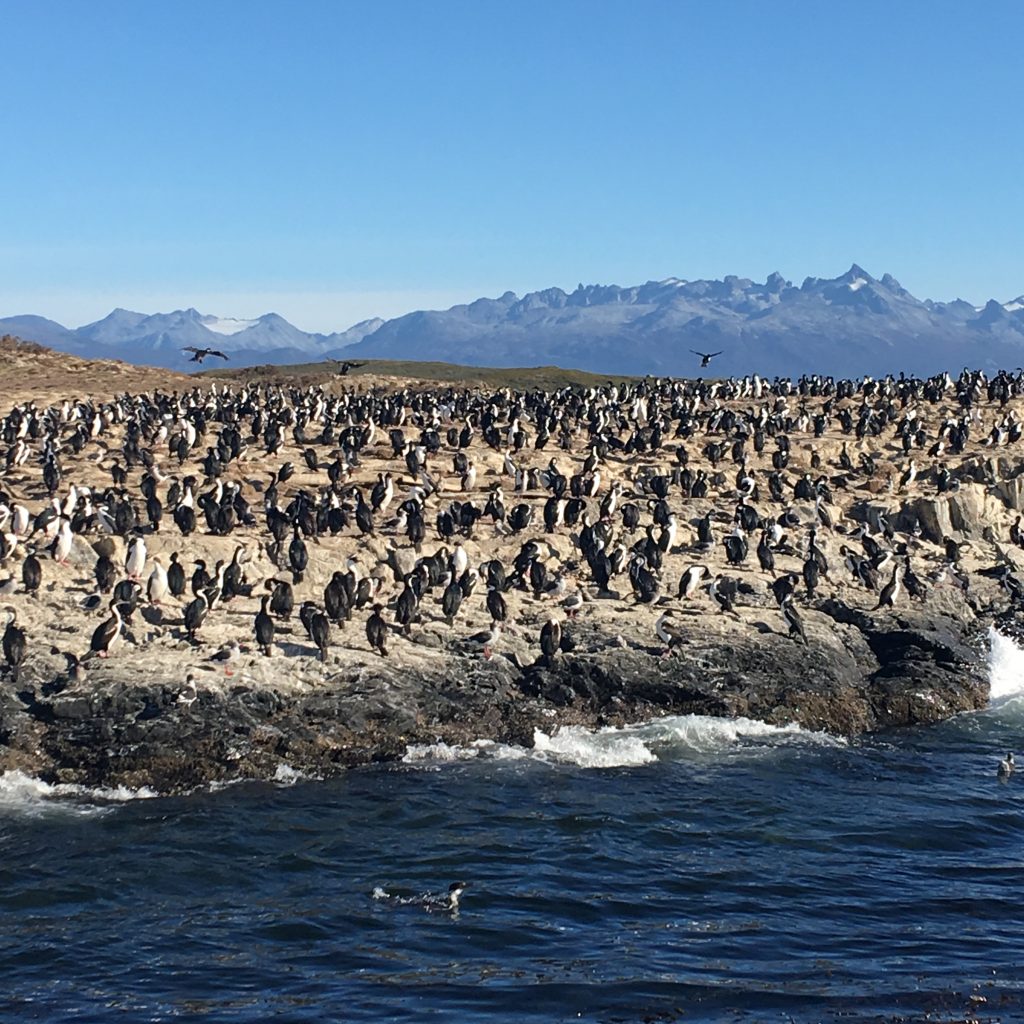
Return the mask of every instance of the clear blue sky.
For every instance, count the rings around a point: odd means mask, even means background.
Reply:
[[[274,309],[307,330],[339,329],[362,317],[534,288],[739,274],[762,279],[774,269],[799,282],[805,275],[836,276],[856,260],[877,276],[889,270],[919,297],[1005,300],[1024,292],[1024,3],[870,2],[849,3],[375,2],[145,2],[0,0],[3,88],[0,104],[0,316],[34,311],[75,327],[119,305],[151,312],[190,305],[223,315],[252,316]]]

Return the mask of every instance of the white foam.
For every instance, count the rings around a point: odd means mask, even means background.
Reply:
[[[70,784],[50,784],[17,770],[0,773],[0,814],[38,814],[54,809],[72,813],[85,814],[96,813],[103,810],[105,805],[139,799],[153,799],[159,794],[146,787],[135,789],[123,786],[93,788]]]
[[[440,741],[433,744],[409,745],[401,761],[407,764],[431,764],[446,763],[484,758],[494,760],[516,760],[529,756],[530,752],[521,748],[499,743],[485,739],[478,739],[467,745],[453,745]]]
[[[700,715],[668,716],[632,726],[590,729],[580,726],[564,726],[551,731],[535,730],[531,750],[480,739],[466,746],[443,743],[409,746],[403,758],[404,763],[427,766],[485,758],[496,760],[528,759],[551,764],[571,764],[585,768],[639,767],[660,760],[674,760],[695,755],[712,755],[736,749],[761,750],[796,744],[834,746],[846,744],[842,738],[805,729],[794,723],[782,727],[746,718],[727,719]]]
[[[760,749],[795,744],[837,746],[846,744],[842,738],[805,729],[795,723],[778,726],[746,718],[723,718],[701,715],[671,716],[632,726],[591,730],[576,726],[559,729],[552,737],[539,731],[534,734],[535,749],[542,754],[553,754],[559,759],[570,761],[582,767],[610,767],[643,765],[656,760],[674,760],[694,754],[716,754],[740,747]]]
[[[990,698],[991,702],[1001,702],[1014,697],[1024,695],[1024,650],[1011,639],[991,627],[989,633],[989,653],[988,662],[989,668]]]
[[[309,777],[286,763],[281,763],[277,767],[271,781],[277,784],[284,787],[295,785],[298,782]]]
[[[536,754],[587,768],[606,768],[639,766],[655,761],[657,757],[639,736],[629,734],[626,730],[608,729],[593,731],[580,726],[571,726],[558,729],[552,736],[537,729],[534,733],[534,750]]]

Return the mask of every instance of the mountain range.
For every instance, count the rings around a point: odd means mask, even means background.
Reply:
[[[847,375],[897,373],[931,374],[943,369],[1015,367],[1024,363],[1024,296],[1004,303],[992,300],[980,308],[962,300],[942,302],[916,299],[888,273],[877,279],[855,264],[837,279],[808,278],[798,287],[775,272],[763,283],[733,276],[718,280],[667,279],[630,287],[582,285],[570,293],[556,287],[519,296],[512,292],[439,311],[417,311],[389,320],[371,319],[334,334],[308,334],[272,312],[254,320],[219,318],[192,309],[152,315],[117,309],[100,321],[72,330],[38,316],[0,317],[0,330],[81,356],[114,358],[177,369],[196,367],[180,349],[186,345],[223,350],[232,365],[318,361],[325,358],[435,360],[481,366],[557,365],[608,373],[694,375],[701,361],[690,350],[718,354],[705,372],[721,375],[757,372],[769,376],[817,372]],[[212,358],[203,365],[224,365]]]

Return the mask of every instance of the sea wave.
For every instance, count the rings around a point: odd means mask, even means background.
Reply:
[[[1024,649],[1013,640],[991,627],[989,633],[989,666],[990,700],[993,704],[998,704],[1014,698],[1024,697]]]
[[[534,731],[532,748],[515,747],[482,740],[467,745],[435,744],[410,746],[403,759],[406,764],[431,765],[487,758],[508,760],[522,759],[599,769],[643,766],[659,760],[675,760],[695,755],[711,755],[736,750],[763,750],[796,744],[824,746],[843,746],[845,739],[805,729],[794,723],[784,726],[776,726],[746,718],[718,718],[701,715],[681,715],[662,718],[630,726],[591,729],[581,726],[563,726],[549,733],[539,729]]]
[[[93,788],[72,784],[50,784],[18,770],[12,770],[0,774],[0,814],[16,814],[39,815],[45,813],[95,814],[103,812],[110,805],[138,799],[151,799],[159,796],[156,792],[146,787],[135,789],[122,786]]]

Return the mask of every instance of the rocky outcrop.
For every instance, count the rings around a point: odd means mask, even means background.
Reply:
[[[215,687],[201,683],[194,701],[178,679],[138,679],[128,658],[101,685],[68,686],[55,679],[22,685],[5,684],[0,695],[0,768],[19,768],[50,781],[96,786],[146,786],[160,792],[181,792],[212,783],[251,778],[272,778],[287,768],[322,777],[356,765],[400,759],[410,745],[441,741],[461,745],[480,738],[530,746],[536,729],[551,733],[559,724],[619,725],[669,714],[740,715],[847,735],[896,726],[923,724],[984,706],[988,697],[983,644],[986,618],[978,618],[958,591],[937,591],[925,606],[903,606],[896,612],[869,613],[831,596],[805,612],[807,644],[788,638],[777,613],[766,601],[742,608],[737,619],[702,608],[676,618],[681,640],[670,653],[584,624],[568,626],[568,651],[546,666],[524,639],[509,638],[489,660],[451,644],[441,660],[412,667],[402,655],[329,671],[307,684],[266,684],[244,676]]]

